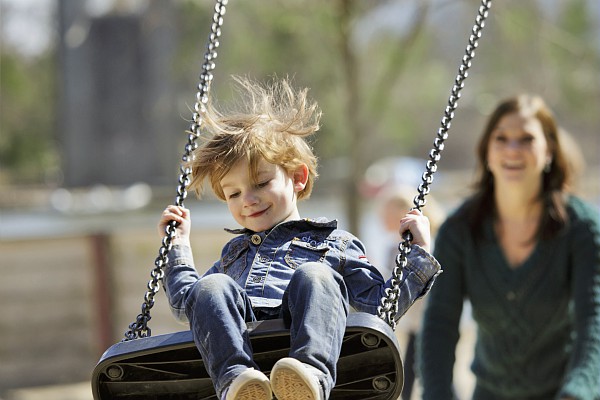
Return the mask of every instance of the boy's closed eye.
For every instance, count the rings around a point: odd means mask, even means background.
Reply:
[[[257,183],[256,186],[256,187],[260,189],[260,188],[264,188],[264,187],[268,186],[268,185],[271,181],[270,179],[262,182]]]
[[[255,187],[258,189],[264,188],[264,187],[268,186],[271,181],[272,180],[266,180],[268,181],[261,182],[256,184]],[[238,191],[236,191],[225,196],[229,199],[233,199],[236,198],[240,196],[240,192]]]

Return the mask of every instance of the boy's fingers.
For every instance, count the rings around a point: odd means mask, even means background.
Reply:
[[[163,215],[168,216],[166,215],[170,215],[182,217],[189,214],[188,210],[182,207],[178,206],[170,205],[163,211]]]

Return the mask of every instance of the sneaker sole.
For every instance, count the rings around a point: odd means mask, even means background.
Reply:
[[[272,393],[269,381],[260,377],[248,377],[247,380],[240,382],[234,382],[229,388],[226,399],[239,400],[272,400]],[[266,376],[262,375],[265,379]]]
[[[308,371],[302,371],[306,368],[298,360],[291,360],[285,359],[277,363],[271,372],[271,387],[277,399],[278,400],[319,400],[318,387],[315,387],[315,383],[310,381],[311,377]]]

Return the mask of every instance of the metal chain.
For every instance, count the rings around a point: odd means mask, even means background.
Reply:
[[[426,170],[422,176],[422,181],[418,188],[418,194],[413,201],[416,209],[420,210],[426,203],[425,197],[430,191],[430,185],[433,181],[433,175],[437,170],[437,163],[441,157],[441,153],[444,148],[444,141],[448,138],[448,134],[455,111],[457,109],[461,91],[464,87],[464,82],[468,76],[468,70],[475,55],[475,52],[491,6],[491,0],[482,0],[462,61],[448,100],[441,123],[426,165]],[[391,287],[385,290],[385,294],[378,309],[378,316],[395,329],[396,325],[396,316],[398,312],[398,304],[401,284],[404,279],[403,271],[407,264],[407,256],[410,252],[411,236],[409,231],[403,237],[404,241],[400,243],[398,247],[399,253],[396,258],[391,280]]]
[[[214,10],[210,33],[198,85],[192,118],[189,128],[187,141],[182,159],[184,163],[180,165],[180,173],[178,181],[177,194],[175,200],[176,205],[183,206],[187,193],[187,188],[190,182],[191,169],[184,165],[193,158],[192,152],[198,147],[196,140],[202,135],[200,130],[206,108],[210,86],[213,79],[212,70],[214,70],[222,24],[228,0],[217,0]],[[129,329],[125,332],[123,341],[128,341],[134,339],[151,336],[151,330],[147,323],[151,318],[150,311],[154,304],[154,297],[160,289],[160,282],[164,276],[163,268],[167,261],[167,255],[171,248],[177,225],[175,221],[171,221],[167,226],[158,255],[154,263],[155,266],[151,273],[152,278],[147,285],[148,290],[145,295],[141,308],[141,313],[137,316],[136,320],[129,325]]]

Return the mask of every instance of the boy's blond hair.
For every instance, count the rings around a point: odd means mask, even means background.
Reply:
[[[192,171],[192,179],[190,186],[200,197],[205,179],[209,180],[212,190],[219,199],[226,200],[219,182],[239,160],[245,159],[249,161],[251,178],[256,182],[258,164],[261,159],[284,168],[287,173],[293,172],[303,164],[308,166],[308,180],[304,189],[297,194],[299,199],[309,198],[317,175],[317,159],[305,138],[318,130],[321,113],[316,103],[308,100],[307,89],[295,91],[287,79],[273,80],[266,85],[262,85],[247,78],[233,76],[241,97],[235,110],[224,112],[218,111],[210,103],[204,116],[204,123],[208,136],[200,147],[194,151],[192,160],[189,164]]]

